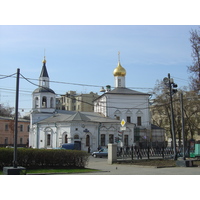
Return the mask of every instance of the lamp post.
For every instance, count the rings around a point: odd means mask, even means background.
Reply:
[[[170,73],[168,73],[168,78],[164,78],[163,80],[166,86],[168,86],[170,94],[170,101],[171,117],[171,129],[173,141],[174,156],[174,160],[177,160],[176,142],[175,130],[174,119],[174,114],[173,105],[172,98],[173,94],[177,92],[177,89],[174,88],[177,88],[177,84],[174,83],[170,76]]]

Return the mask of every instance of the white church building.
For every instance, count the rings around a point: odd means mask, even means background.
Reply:
[[[126,88],[125,85],[126,70],[121,65],[119,60],[118,65],[113,72],[115,83],[115,87],[112,91],[109,85],[104,93],[94,101],[94,112],[83,112],[56,110],[56,94],[50,87],[49,82],[49,78],[46,66],[46,60],[44,59],[41,73],[39,79],[39,87],[33,91],[32,98],[32,107],[29,140],[29,146],[36,148],[58,148],[64,143],[78,143],[81,149],[87,151],[89,146],[94,151],[100,146],[105,148],[110,143],[117,143],[126,147],[134,145],[139,143],[144,145],[150,142],[164,142],[164,130],[151,125],[150,121],[149,100],[149,94],[139,92]],[[126,123],[122,131],[121,121],[124,120]]]

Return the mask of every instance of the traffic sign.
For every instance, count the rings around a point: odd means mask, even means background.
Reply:
[[[121,124],[121,125],[123,128],[126,123],[124,119],[122,119]]]
[[[120,131],[125,131],[126,129],[125,125],[124,127],[120,127]]]

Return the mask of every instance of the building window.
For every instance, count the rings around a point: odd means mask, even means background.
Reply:
[[[86,146],[90,146],[90,136],[88,134],[86,137]]]
[[[44,79],[42,82],[43,87],[44,86],[46,86],[46,81]]]
[[[112,138],[114,138],[113,134],[110,134],[109,137],[109,143],[114,143],[114,139]]]
[[[131,117],[129,116],[127,116],[127,122],[130,123],[131,123]]]
[[[115,116],[116,120],[120,120],[120,116]]]
[[[101,146],[105,146],[105,134],[101,134]]]
[[[35,108],[38,108],[39,106],[39,100],[37,96],[35,99]]]
[[[52,96],[51,98],[50,101],[50,108],[53,108],[54,101]]]
[[[8,124],[5,124],[5,131],[8,131],[9,127]]]
[[[121,87],[121,79],[118,79],[118,87]]]
[[[23,138],[20,138],[20,144],[23,144]]]
[[[128,135],[124,135],[124,145],[127,146],[128,146]]]
[[[23,132],[23,125],[20,125],[20,132]]]
[[[44,95],[44,97],[42,97],[42,107],[45,108],[47,107],[47,99]]]
[[[47,134],[47,146],[50,146],[51,144],[51,135],[49,134]]]
[[[8,137],[6,137],[4,141],[4,144],[7,145],[8,145]]]
[[[141,116],[138,116],[137,119],[137,126],[141,126],[142,124],[141,120]]]
[[[27,132],[31,131],[30,130],[30,125],[28,125],[27,128]]]
[[[74,139],[79,139],[79,135],[74,135]]]
[[[66,135],[65,134],[64,143],[68,143],[68,136]]]

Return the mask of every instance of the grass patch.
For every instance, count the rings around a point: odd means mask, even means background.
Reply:
[[[27,170],[27,174],[31,174],[29,175],[34,174],[63,174],[61,173],[65,174],[64,173],[68,174],[79,173],[85,173],[99,171],[101,170],[91,169],[85,168],[83,169],[35,169]],[[3,171],[0,171],[0,175],[3,175]]]
[[[31,170],[27,170],[27,174],[52,174],[56,173],[54,174],[59,173],[57,174],[62,173],[66,173],[70,174],[75,173],[85,173],[98,171],[100,170],[93,169],[89,169],[85,168],[83,169],[41,169]]]
[[[123,164],[137,165],[146,166],[162,167],[176,167],[176,161],[172,160],[173,159],[168,160],[160,159],[143,159],[139,160],[125,161],[121,161],[118,163]],[[193,162],[194,166],[200,166],[200,160],[197,160]]]
[[[122,160],[121,164],[141,165],[144,166],[148,166],[163,167],[175,167],[176,165],[176,161],[172,160],[155,159],[151,159],[147,160],[148,159],[144,159],[140,160],[133,160],[125,163],[124,164]]]

